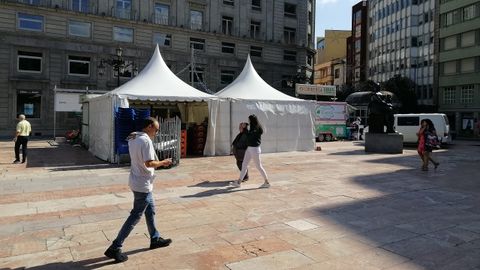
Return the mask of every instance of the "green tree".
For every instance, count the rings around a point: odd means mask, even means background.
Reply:
[[[409,78],[397,75],[385,82],[381,84],[382,90],[389,91],[395,94],[401,103],[402,105],[400,109],[400,113],[413,113],[418,111],[417,98],[415,91],[415,83]]]
[[[351,93],[355,92],[355,88],[353,86],[346,84],[343,85],[337,89],[336,94],[337,101],[345,101],[345,100]]]

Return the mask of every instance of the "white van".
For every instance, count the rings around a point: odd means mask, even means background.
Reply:
[[[420,122],[424,119],[430,119],[433,123],[435,127],[437,135],[440,141],[444,144],[451,144],[452,140],[450,132],[450,128],[448,119],[445,114],[435,113],[430,114],[426,113],[424,114],[395,114],[394,127],[396,132],[403,134],[404,138],[404,143],[416,143],[418,139],[416,134],[420,128]]]

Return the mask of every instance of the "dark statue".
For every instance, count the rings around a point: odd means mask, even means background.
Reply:
[[[380,91],[375,91],[371,96],[371,100],[368,106],[368,119],[369,133],[385,133],[384,128],[386,125],[386,133],[395,133],[394,127],[394,106],[393,108],[391,97],[383,95]]]

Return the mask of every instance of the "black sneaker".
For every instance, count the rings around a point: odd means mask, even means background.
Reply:
[[[20,163],[20,160],[15,160],[14,159],[13,164],[17,164]]]
[[[128,256],[127,255],[122,253],[121,249],[114,249],[110,247],[105,251],[104,255],[110,258],[115,260],[116,263],[124,262],[128,260]]]
[[[170,239],[164,239],[161,237],[159,237],[151,240],[150,249],[154,249],[169,246],[171,244],[172,240]]]

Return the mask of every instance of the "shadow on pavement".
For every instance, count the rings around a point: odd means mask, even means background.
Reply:
[[[439,173],[434,171],[422,172],[418,169],[403,169],[386,173],[355,176],[350,181],[367,188],[358,193],[353,190],[346,190],[340,203],[334,200],[321,202],[318,206],[311,208],[313,217],[309,218],[313,223],[317,219],[320,226],[316,235],[318,241],[338,241],[345,244],[354,239],[370,246],[375,246],[400,259],[399,264],[406,262],[411,266],[416,265],[424,269],[475,269],[480,267],[480,186],[478,168],[473,167],[468,163],[461,163],[443,170]],[[402,159],[410,159],[405,164],[414,162],[415,156],[406,157],[399,156],[368,161],[378,163],[393,163],[402,162]],[[381,265],[387,269],[394,265]],[[326,228],[321,226],[328,220]]]
[[[69,167],[78,169],[79,167],[87,165],[95,165],[113,166],[95,157],[85,149],[80,147],[74,147],[68,144],[59,144],[59,146],[42,148],[28,148],[27,168],[42,167]]]
[[[1,268],[7,270],[22,270],[26,269],[33,270],[67,269],[90,270],[97,269],[109,265],[115,265],[113,260],[104,256],[101,257],[84,260],[73,262],[59,262],[42,265],[27,268],[23,267],[19,268]],[[130,255],[150,250],[147,248],[143,248],[126,252],[124,253]]]

